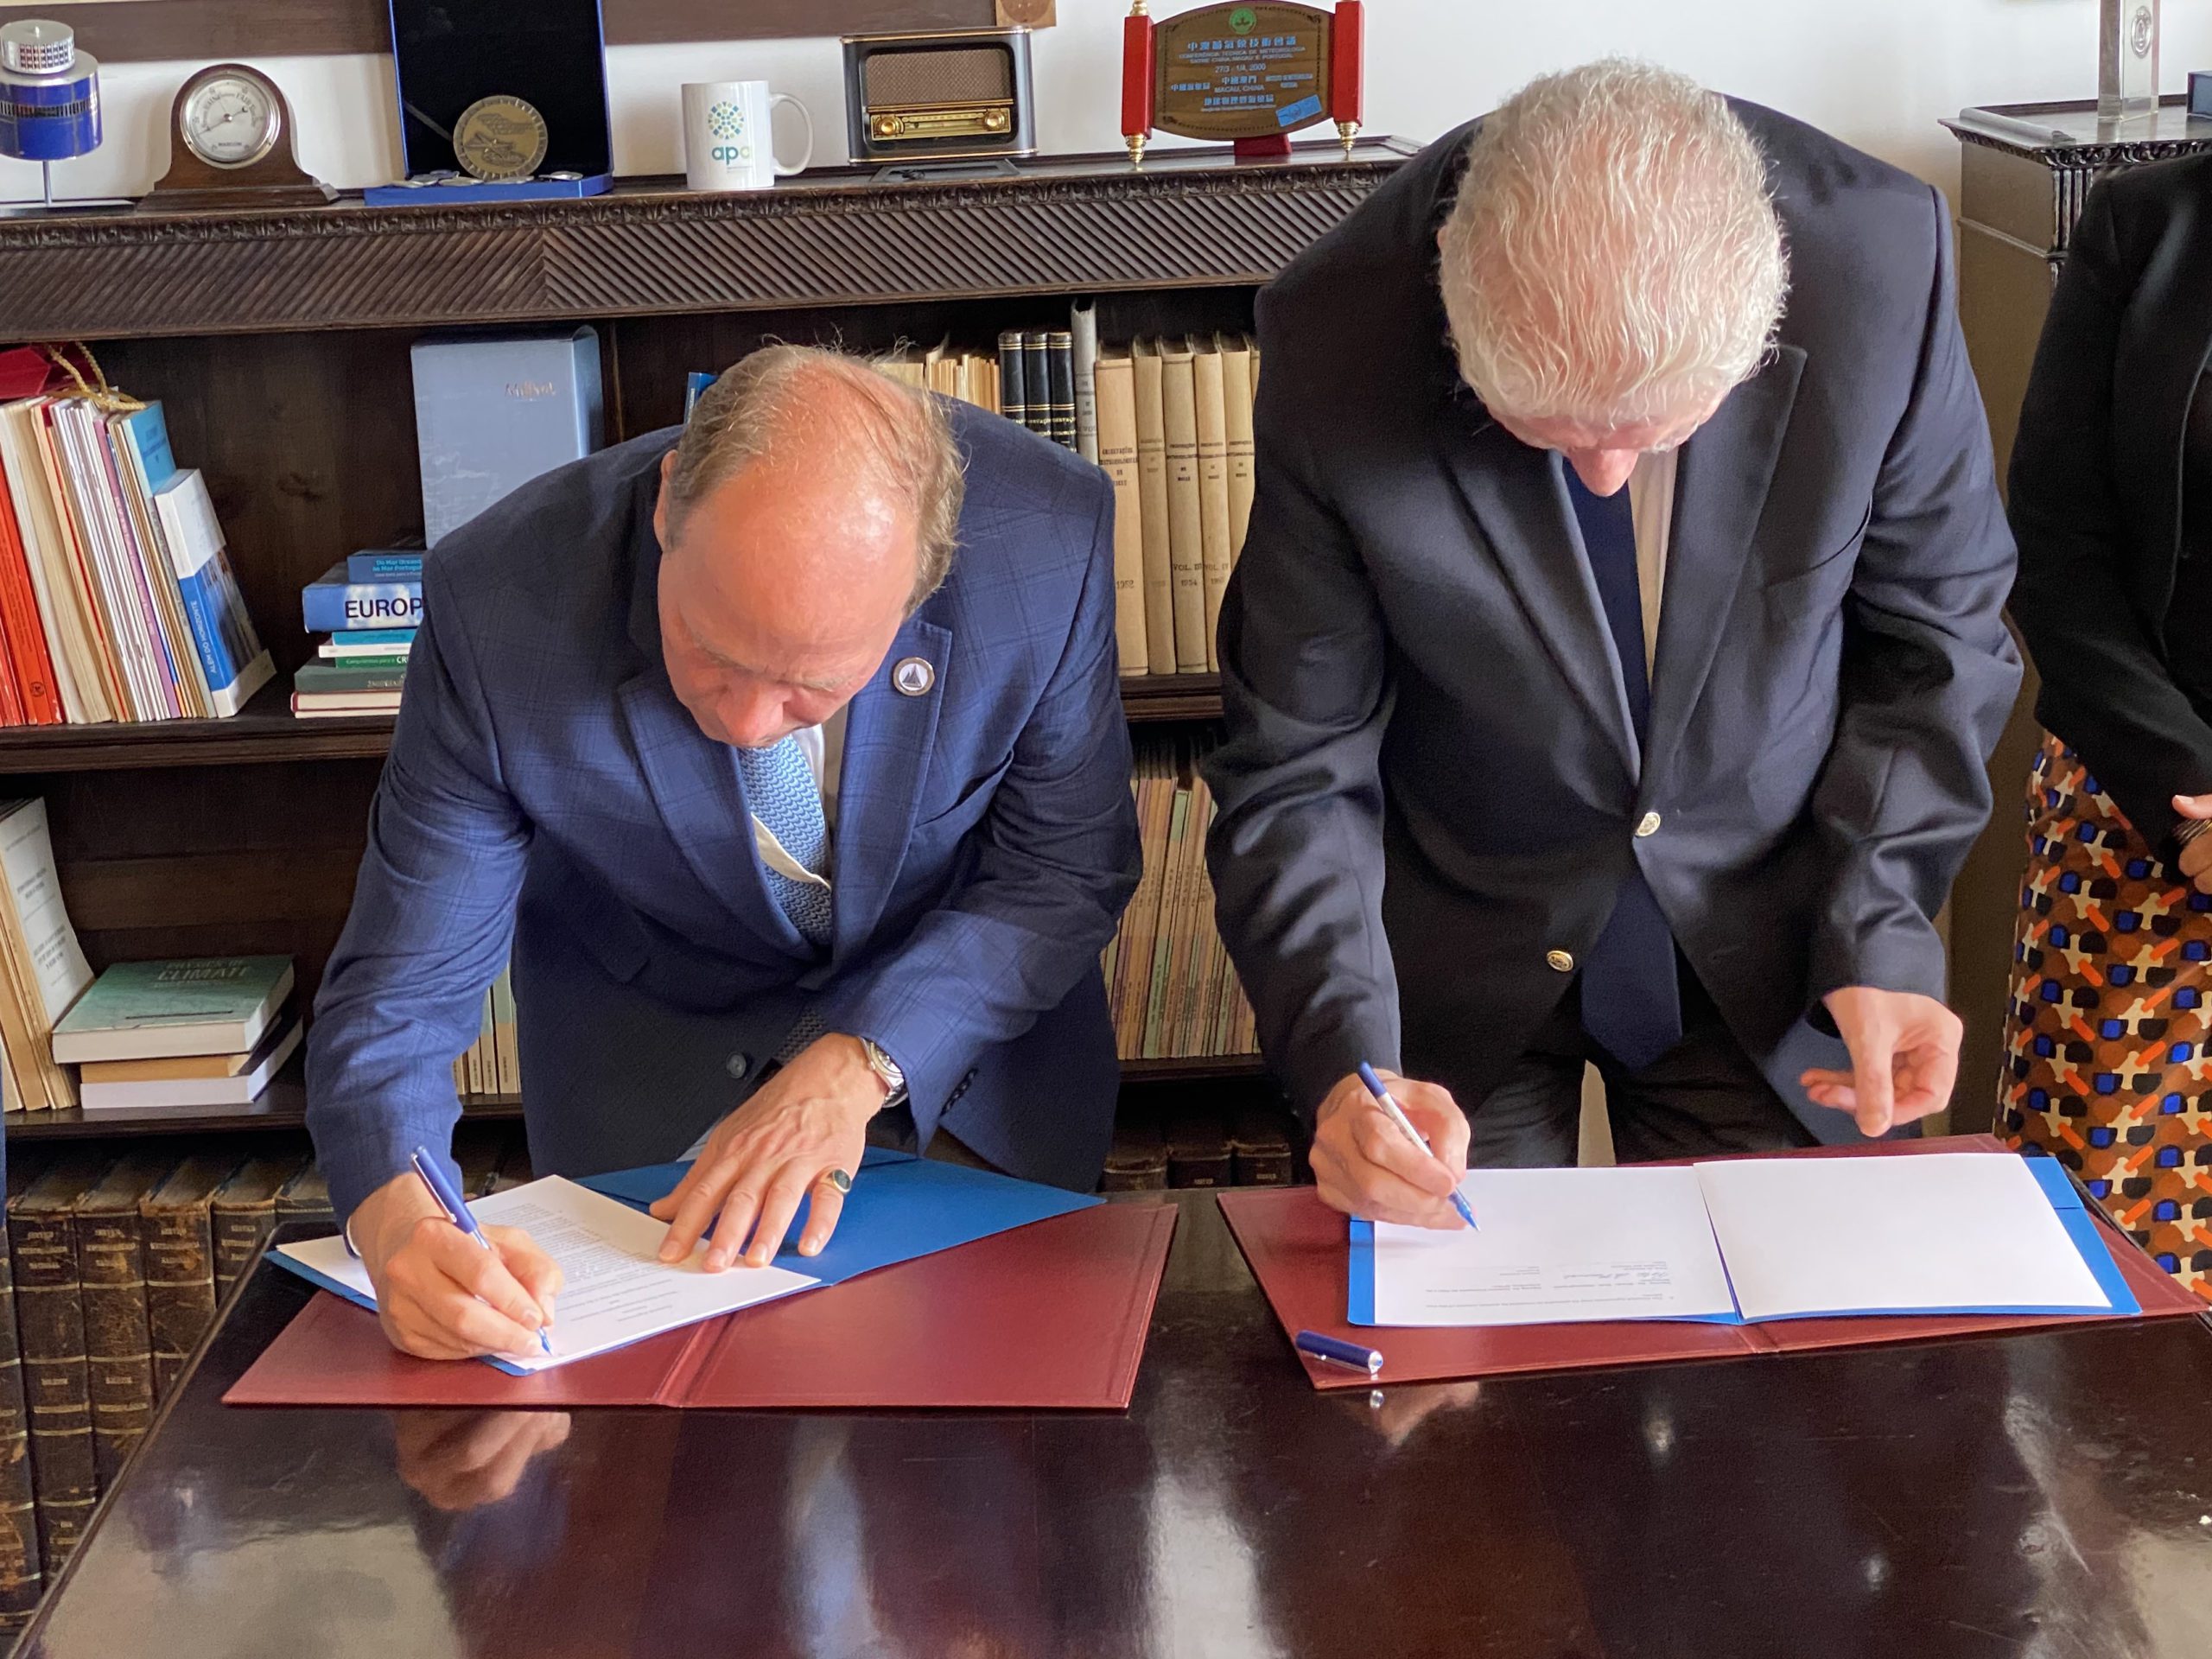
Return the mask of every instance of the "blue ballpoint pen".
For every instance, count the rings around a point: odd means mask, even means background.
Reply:
[[[1417,1128],[1389,1092],[1379,1077],[1369,1064],[1362,1061],[1357,1068],[1359,1077],[1377,1103],[1402,1131],[1433,1158],[1433,1152],[1429,1141]],[[1478,1225],[1471,1206],[1463,1193],[1455,1186],[1450,1196],[1453,1207],[1471,1230]]]
[[[427,1148],[419,1147],[410,1154],[412,1166],[456,1227],[460,1228],[487,1252],[494,1249],[462,1198]],[[542,1348],[548,1356],[551,1355],[550,1335],[542,1325],[538,1332]]]
[[[1294,1348],[1321,1360],[1363,1371],[1372,1377],[1378,1376],[1384,1363],[1383,1355],[1378,1351],[1307,1330],[1300,1330],[1294,1338]]]

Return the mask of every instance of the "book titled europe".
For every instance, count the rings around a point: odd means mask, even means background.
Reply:
[[[272,1021],[294,982],[293,962],[284,956],[160,960],[113,964],[105,970],[54,1029],[53,1052],[62,1063],[251,1052]]]
[[[370,583],[350,582],[345,564],[341,561],[302,590],[303,622],[308,632],[340,633],[358,629],[412,629],[420,625],[422,612],[422,584],[419,579]]]

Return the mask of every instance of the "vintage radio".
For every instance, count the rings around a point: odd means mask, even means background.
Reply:
[[[904,163],[1033,156],[1036,148],[1032,95],[1029,29],[1014,29],[847,36],[843,40],[849,149],[853,162]]]

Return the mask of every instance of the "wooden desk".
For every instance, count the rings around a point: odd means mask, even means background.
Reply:
[[[565,1440],[527,1463],[508,1497],[467,1507],[502,1474],[474,1467],[513,1421],[368,1410],[226,1410],[218,1395],[308,1294],[287,1274],[261,1268],[67,1570],[21,1651],[61,1659],[650,1655],[655,1659],[1172,1656],[1404,1659],[1989,1659],[2005,1655],[2203,1659],[2212,1637],[2212,1333],[2189,1321],[1853,1353],[1394,1390],[1382,1408],[1308,1389],[1205,1193],[1189,1193],[1134,1408],[1121,1415],[825,1415],[613,1411],[525,1426]]]

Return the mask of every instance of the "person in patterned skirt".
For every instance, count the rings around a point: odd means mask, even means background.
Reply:
[[[2000,1092],[2000,1126],[2014,1145],[2044,1147],[2080,1173],[2088,1189],[2170,1273],[2212,1301],[2212,156],[2145,168],[2104,181],[2089,194],[2044,329],[2012,456],[2009,508],[2021,556],[2012,610],[2044,680],[2036,710],[2047,734],[2028,782],[2029,862],[2021,891]]]

